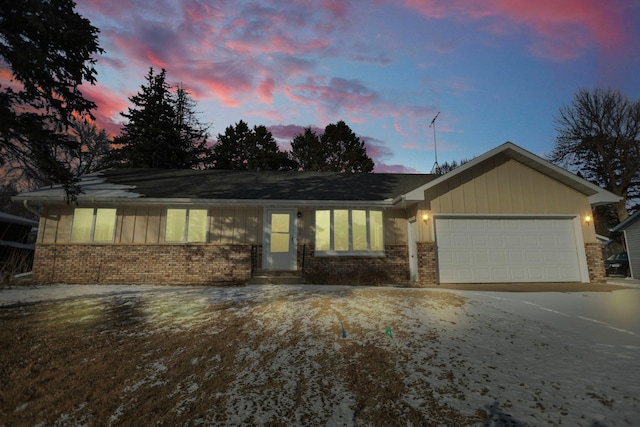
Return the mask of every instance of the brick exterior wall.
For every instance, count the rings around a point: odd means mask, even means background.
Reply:
[[[37,244],[36,248],[33,273],[33,280],[37,283],[151,283],[174,284],[222,284],[245,283],[250,278],[251,245],[94,245],[72,244],[55,245]]]
[[[417,242],[418,272],[418,279],[417,286],[431,286],[436,285],[437,273],[435,242]]]
[[[408,245],[385,245],[385,255],[377,257],[357,256],[315,256],[313,245],[306,245],[304,252],[304,270],[305,276],[310,278],[315,274],[322,272],[330,276],[330,282],[343,284],[365,285],[382,284],[377,281],[385,282],[383,284],[406,284],[409,279]],[[302,246],[298,247],[298,264],[302,269]]]
[[[604,264],[601,247],[599,243],[585,243],[585,250],[587,261],[589,279],[591,283],[601,284],[602,283],[606,283],[606,278]]]
[[[37,283],[151,283],[174,284],[227,284],[248,282],[251,275],[251,245],[129,245],[37,244],[35,253],[33,279]],[[408,247],[404,245],[386,245],[384,257],[346,256],[314,256],[313,245],[298,245],[298,269],[302,269],[303,257],[305,273],[324,271],[353,284],[367,284],[367,274],[362,274],[362,281],[352,275],[370,272],[383,276],[387,284],[407,284],[409,279]],[[437,282],[435,242],[417,242],[418,271],[419,279],[416,286],[433,286]],[[602,252],[598,243],[585,243],[590,283],[606,283]],[[257,268],[261,266],[261,247],[257,246]]]

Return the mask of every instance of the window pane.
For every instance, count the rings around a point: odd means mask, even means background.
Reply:
[[[290,214],[285,214],[271,213],[271,232],[289,233],[290,218]]]
[[[270,237],[270,253],[285,253],[289,252],[289,245],[290,237],[288,233],[272,233]]]
[[[186,221],[186,209],[167,209],[167,215],[165,237],[165,241],[170,242],[179,242],[184,241],[184,236]]]
[[[368,249],[367,242],[367,234],[366,227],[367,229],[366,218],[366,210],[352,210],[352,232],[353,250],[358,251],[365,251]]]
[[[369,225],[370,229],[370,249],[373,251],[384,251],[383,234],[383,226],[382,211],[370,211]]]
[[[189,211],[188,234],[187,242],[207,242],[207,233],[208,229],[207,224],[207,210],[203,209],[193,209]]]
[[[334,210],[334,251],[349,251],[349,210]]]
[[[315,217],[315,251],[330,251],[330,210],[320,210],[316,212]]]
[[[71,241],[91,241],[91,231],[93,220],[93,216],[94,208],[75,208],[74,211],[73,221],[71,235]]]
[[[116,208],[98,208],[96,211],[95,227],[93,240],[98,242],[103,241],[113,241],[115,228],[116,214]]]

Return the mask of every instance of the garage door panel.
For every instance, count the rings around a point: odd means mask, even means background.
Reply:
[[[471,218],[436,218],[435,225],[437,248],[439,282],[444,283],[529,282],[580,281],[580,264],[576,247],[575,231],[571,219],[501,219],[489,218],[485,219]]]
[[[514,264],[525,264],[527,261],[526,254],[522,252],[509,252],[509,262],[513,263]]]
[[[489,261],[492,265],[499,264],[505,264],[509,262],[509,254],[507,251],[495,250],[495,249],[490,253],[489,254]]]

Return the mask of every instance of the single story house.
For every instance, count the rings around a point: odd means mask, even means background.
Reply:
[[[605,282],[602,254],[591,217],[593,205],[619,201],[617,196],[509,142],[507,142],[444,175],[414,174],[343,174],[339,173],[193,170],[111,169],[85,176],[80,183],[83,190],[76,203],[68,204],[61,188],[54,187],[21,194],[13,198],[41,215],[33,275],[36,282],[90,283],[245,283],[255,271],[303,271],[305,275],[355,277],[364,273],[384,278],[385,282],[429,286],[443,283],[548,282]]]
[[[624,232],[624,238],[629,261],[629,273],[632,278],[636,279],[640,279],[640,211],[637,211],[619,224],[610,231],[615,232]]]

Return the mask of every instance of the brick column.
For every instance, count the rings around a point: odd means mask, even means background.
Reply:
[[[606,279],[601,247],[599,243],[585,243],[585,250],[587,262],[589,277],[590,282],[598,284],[606,283]]]
[[[435,242],[417,242],[418,276],[418,286],[431,286],[436,285],[436,263]]]

